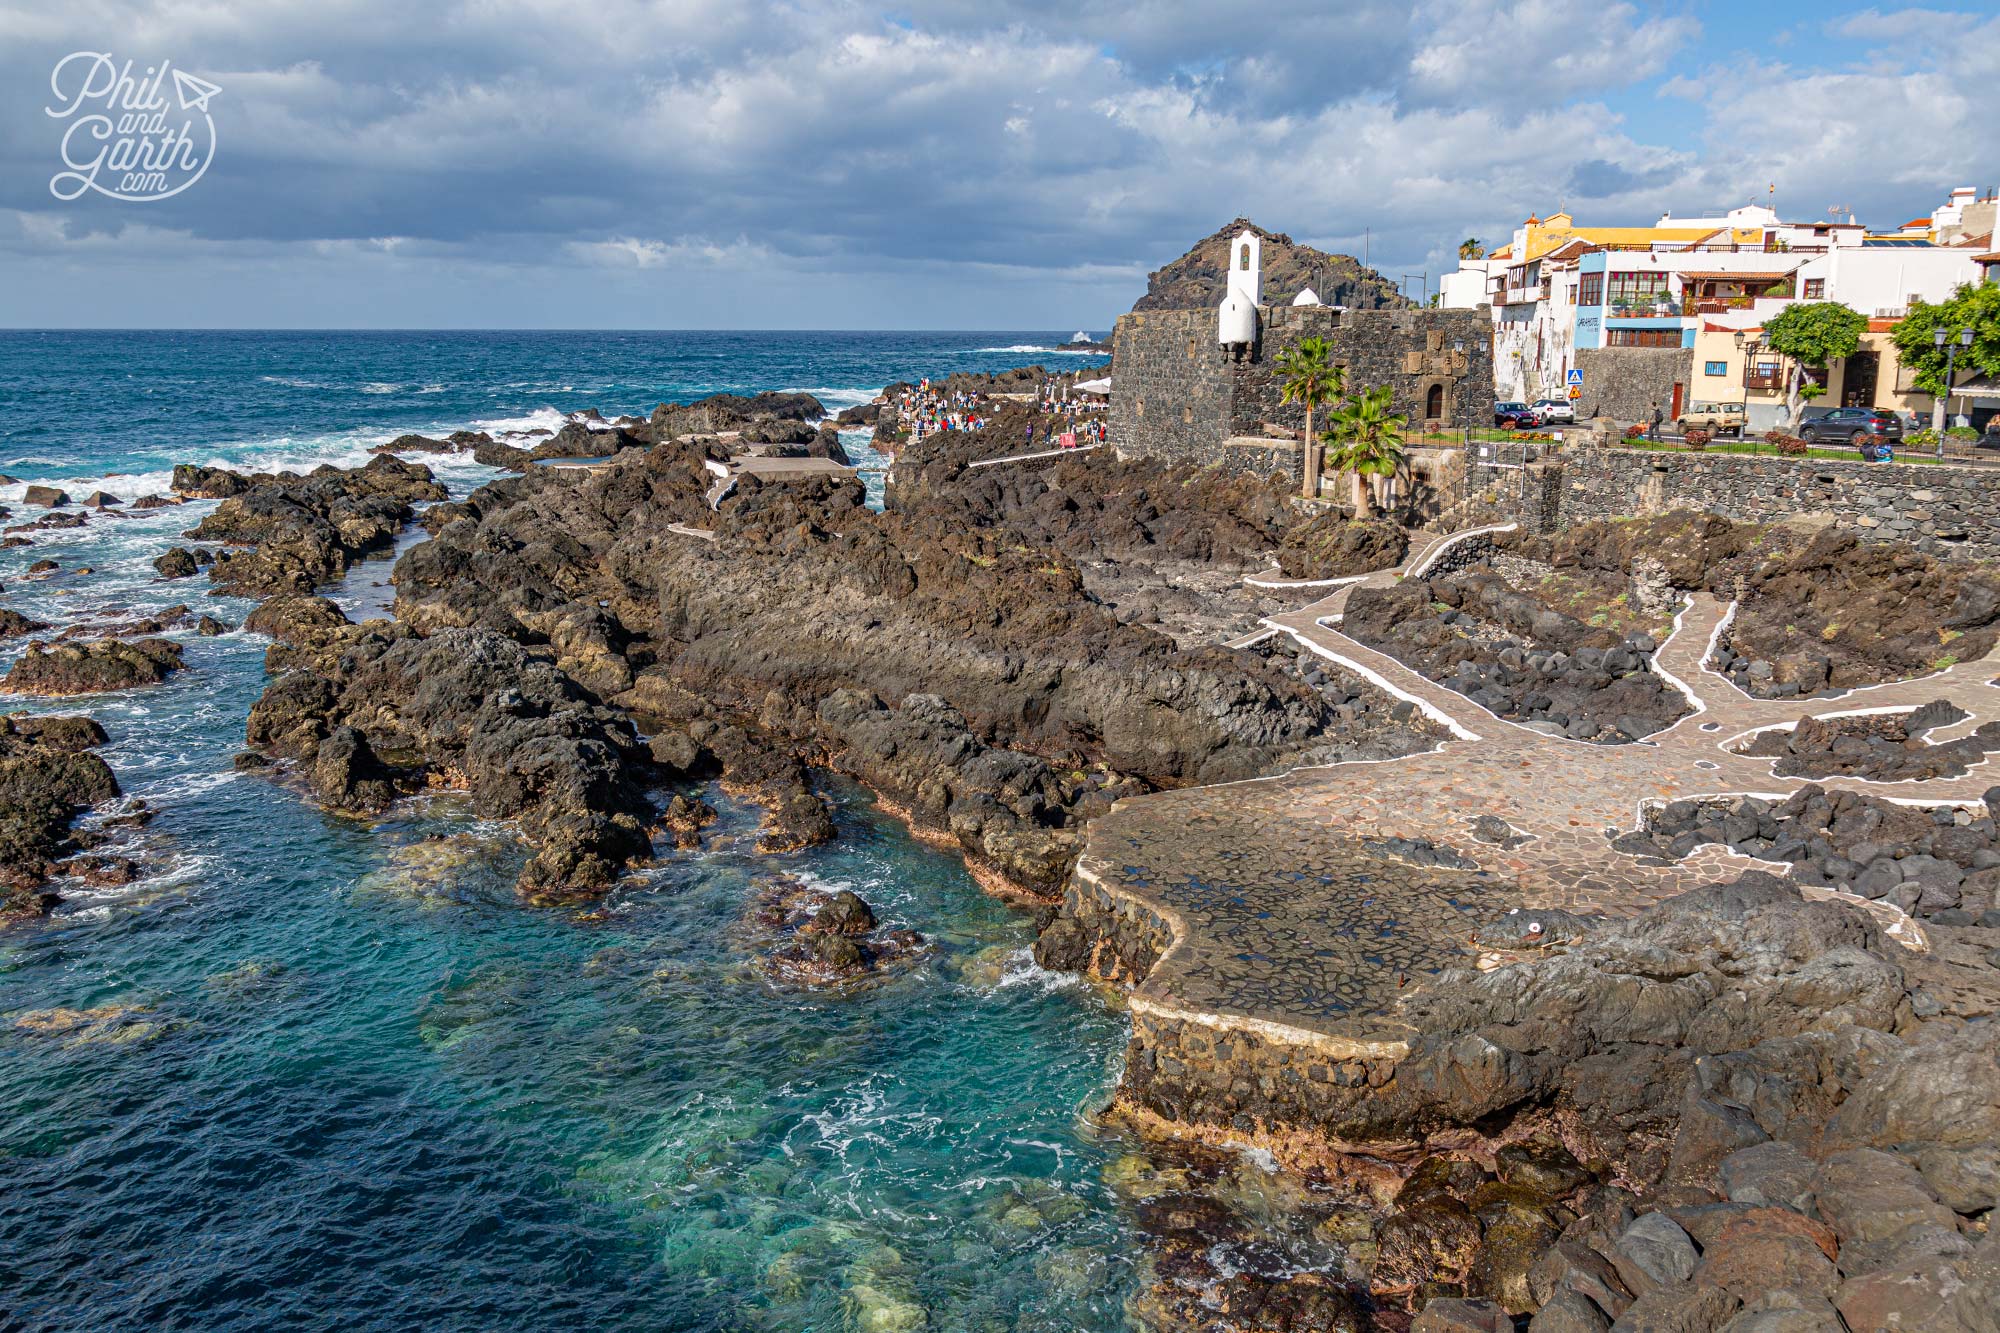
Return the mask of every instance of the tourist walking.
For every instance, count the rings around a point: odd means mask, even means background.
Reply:
[[[1655,441],[1659,440],[1661,427],[1664,420],[1664,414],[1657,400],[1652,403],[1652,410],[1648,438]]]

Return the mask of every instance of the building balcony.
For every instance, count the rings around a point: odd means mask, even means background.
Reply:
[[[1606,311],[1607,317],[1617,319],[1641,319],[1678,317],[1684,312],[1681,303],[1671,300],[1658,300],[1654,301],[1614,302]]]
[[[1781,391],[1784,387],[1784,375],[1782,370],[1763,371],[1752,368],[1746,374],[1744,380],[1745,388],[1752,391],[1769,392]]]
[[[1758,298],[1747,295],[1726,297],[1701,297],[1685,303],[1688,310],[1693,313],[1705,315],[1714,314],[1722,314],[1751,310]]]

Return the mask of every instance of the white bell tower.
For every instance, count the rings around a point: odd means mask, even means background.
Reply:
[[[1245,230],[1232,243],[1227,292],[1232,295],[1243,295],[1252,307],[1261,306],[1261,238],[1251,231]]]
[[[1219,309],[1218,328],[1219,343],[1233,349],[1246,348],[1255,343],[1257,335],[1258,308],[1261,302],[1261,239],[1254,233],[1246,230],[1230,243],[1226,295]]]

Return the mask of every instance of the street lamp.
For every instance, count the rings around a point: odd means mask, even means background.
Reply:
[[[1761,346],[1761,339],[1738,330],[1734,336],[1734,344],[1743,354],[1742,383],[1745,399],[1745,411],[1747,417],[1748,405],[1749,383],[1752,363]]]
[[[1934,332],[1934,346],[1944,351],[1946,356],[1946,368],[1941,391],[1934,404],[1934,429],[1937,437],[1936,456],[1943,459],[1947,412],[1957,351],[1961,348],[1970,348],[1973,342],[1973,331],[1968,327],[1960,329],[1955,340],[1950,339],[1944,329],[1940,328]]]

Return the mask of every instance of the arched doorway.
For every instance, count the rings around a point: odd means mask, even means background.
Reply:
[[[1426,395],[1425,418],[1432,420],[1442,419],[1445,414],[1445,397],[1444,386],[1440,383],[1434,383],[1429,388]]]

